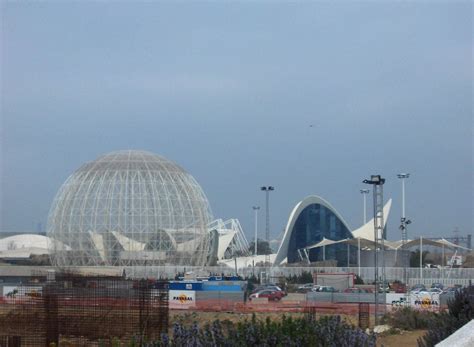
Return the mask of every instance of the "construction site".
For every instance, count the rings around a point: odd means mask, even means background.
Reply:
[[[115,277],[84,276],[67,273],[60,273],[45,283],[18,285],[0,299],[0,346],[85,346],[111,345],[115,339],[125,343],[135,341],[139,346],[145,341],[158,337],[168,329],[168,293],[167,282],[133,281]]]

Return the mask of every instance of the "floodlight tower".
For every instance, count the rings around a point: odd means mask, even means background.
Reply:
[[[361,189],[360,192],[363,196],[363,210],[364,214],[363,225],[367,224],[366,223],[366,198],[367,194],[371,191],[368,189]]]
[[[269,193],[274,190],[274,186],[263,186],[262,185],[261,190],[265,192],[266,196],[266,230],[265,237],[269,247],[270,244],[270,231],[269,202]],[[265,263],[270,263],[270,255],[266,253],[265,259]]]
[[[258,231],[258,211],[260,210],[260,206],[253,206],[254,213],[255,219],[255,233],[254,256],[256,256],[258,251],[257,249]]]
[[[370,180],[364,180],[363,183],[373,185],[374,225],[374,239],[375,243],[374,250],[374,256],[375,290],[375,325],[378,325],[378,311],[379,297],[378,293],[380,289],[380,284],[382,284],[382,289],[385,294],[385,272],[384,249],[384,228],[383,205],[383,186],[386,180],[379,175],[372,175]],[[379,278],[379,259],[381,263],[381,278]]]
[[[406,286],[408,286],[408,279],[407,275],[408,273],[406,268],[408,260],[408,255],[406,252],[405,246],[408,240],[407,235],[407,225],[411,224],[411,220],[407,219],[405,213],[405,179],[409,178],[410,174],[408,173],[401,173],[396,175],[402,182],[402,210],[401,223],[399,228],[402,232],[402,246],[403,252],[401,253],[405,256],[403,258],[404,262],[403,266],[404,270],[404,281]]]

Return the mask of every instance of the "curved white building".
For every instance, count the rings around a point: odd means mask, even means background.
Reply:
[[[328,202],[319,196],[312,195],[305,198],[296,205],[291,213],[285,229],[284,235],[275,259],[274,265],[279,265],[283,263],[296,263],[304,261],[311,262],[327,260],[336,260],[339,266],[346,266],[348,262],[348,256],[355,259],[349,259],[353,264],[356,260],[355,252],[347,252],[347,247],[354,247],[334,241],[340,241],[355,238],[366,238],[373,241],[373,219],[353,232],[340,213]],[[384,213],[387,218],[391,205],[391,198],[384,207]]]
[[[320,250],[313,250],[307,251],[306,248],[310,245],[316,244],[326,238],[333,240],[343,239],[352,237],[349,226],[338,212],[327,201],[317,195],[312,195],[305,198],[296,205],[291,213],[285,230],[284,235],[276,256],[274,264],[278,265],[284,262],[292,263],[301,261],[308,258],[310,261],[323,260],[323,256]],[[329,252],[337,253],[337,247],[333,247]],[[329,254],[324,258],[336,257],[336,254]],[[345,253],[339,257],[343,257]]]

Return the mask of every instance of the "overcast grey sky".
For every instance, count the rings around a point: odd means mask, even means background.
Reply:
[[[125,149],[145,149],[175,161],[197,178],[207,195],[216,218],[239,218],[248,236],[253,233],[253,205],[265,205],[260,185],[273,185],[276,189],[271,195],[271,227],[274,237],[281,232],[294,205],[307,195],[317,194],[329,201],[354,229],[362,223],[361,181],[376,172],[386,177],[385,197],[395,199],[389,222],[389,239],[400,238],[398,224],[401,211],[401,182],[395,177],[398,172],[412,173],[407,183],[407,216],[412,219],[409,236],[450,236],[456,226],[465,235],[473,229],[473,36],[473,10],[471,1],[422,2],[316,2],[278,3],[253,1],[216,3],[55,2],[2,2],[1,149],[1,231],[32,231],[40,221],[44,229],[51,201],[64,180],[83,163],[110,151]],[[260,231],[264,232],[264,211],[260,211]]]

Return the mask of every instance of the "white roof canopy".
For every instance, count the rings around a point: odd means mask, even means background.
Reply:
[[[421,237],[417,239],[412,240],[408,240],[404,247],[401,240],[397,241],[384,241],[385,249],[397,250],[402,248],[407,249],[421,244],[438,247],[446,247],[452,249],[457,249],[470,250],[470,249],[455,244],[444,239],[438,240],[433,240]],[[371,240],[363,238],[344,239],[336,241],[324,238],[323,240],[317,243],[305,248],[308,249],[318,248],[340,243],[349,244],[355,246],[359,246],[359,242],[361,248],[366,248],[373,249],[375,246],[375,242]]]

